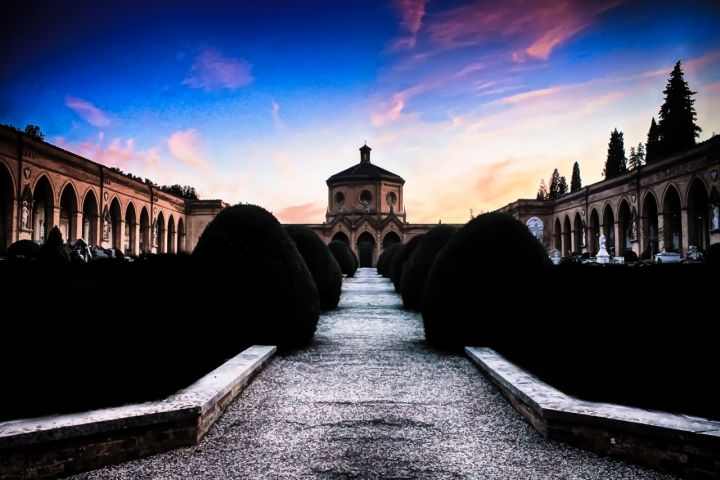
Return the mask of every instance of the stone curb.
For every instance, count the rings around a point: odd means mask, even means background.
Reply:
[[[269,362],[276,351],[275,346],[253,346],[240,353],[190,386],[163,400],[80,413],[11,421],[0,423],[0,479],[40,478],[80,472],[184,446],[195,445],[255,375]]]
[[[571,445],[632,463],[666,471],[688,478],[720,478],[720,422],[684,415],[604,403],[583,401],[566,395],[541,381],[513,364],[491,349],[482,347],[466,347],[465,352],[481,371],[510,402],[517,411],[546,438],[562,441]]]

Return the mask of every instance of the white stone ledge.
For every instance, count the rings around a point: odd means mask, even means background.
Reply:
[[[66,414],[47,417],[8,421],[0,423],[0,449],[8,448],[119,430],[187,419],[197,419],[214,407],[235,388],[243,384],[267,362],[277,350],[275,346],[253,346],[240,353],[190,386],[163,400],[72,414]]]

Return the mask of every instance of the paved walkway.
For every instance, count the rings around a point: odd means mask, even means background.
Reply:
[[[542,438],[483,377],[465,357],[432,350],[425,344],[420,315],[403,310],[401,301],[389,281],[378,276],[374,270],[361,269],[355,278],[346,280],[339,309],[323,315],[312,346],[276,358],[235,401],[197,447],[186,448],[81,475],[76,478],[151,479],[196,478],[283,479],[289,478],[358,479],[668,479],[673,477],[618,462]]]

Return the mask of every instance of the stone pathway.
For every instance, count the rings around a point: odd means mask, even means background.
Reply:
[[[74,478],[105,479],[237,478],[242,479],[466,479],[668,479],[673,477],[609,459],[545,439],[524,421],[464,356],[435,351],[424,343],[421,315],[402,310],[402,303],[389,281],[378,276],[374,269],[360,269],[356,277],[345,282],[340,308],[323,315],[312,346],[277,357],[228,409],[199,445],[79,475]]]

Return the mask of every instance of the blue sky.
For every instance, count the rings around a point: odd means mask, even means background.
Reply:
[[[600,180],[610,131],[616,128],[625,132],[626,148],[644,141],[651,117],[657,115],[670,69],[681,58],[690,87],[698,92],[696,105],[702,141],[720,128],[720,3],[707,1],[661,2],[528,0],[476,1],[393,0],[378,2],[152,2],[78,2],[39,7],[11,1],[8,18],[17,20],[1,34],[0,123],[39,125],[50,143],[163,184],[194,184],[203,197],[261,204],[287,222],[321,222],[326,205],[325,178],[356,163],[364,140],[373,148],[372,161],[406,178],[405,202],[411,222],[466,221],[470,211],[492,210],[518,198],[534,197],[541,177],[547,179],[555,167],[569,177],[573,163],[578,160],[585,184]]]

